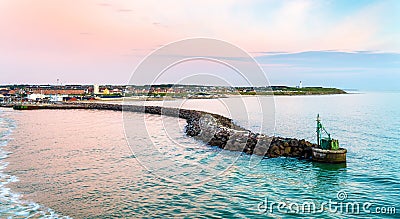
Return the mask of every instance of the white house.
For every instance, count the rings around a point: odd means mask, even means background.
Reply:
[[[47,95],[35,93],[31,93],[33,94],[28,94],[27,98],[30,100],[32,100],[36,101],[38,99],[43,99],[49,96],[47,96]]]
[[[49,98],[50,101],[55,101],[53,102],[59,101],[63,101],[64,96],[65,97],[68,97],[68,95],[50,95],[52,94],[48,95],[44,94],[32,93],[33,94],[28,94],[27,98],[30,100],[36,101],[37,100],[42,99]]]
[[[64,96],[65,97],[68,97],[68,95],[49,95],[50,101],[54,102],[63,101]]]

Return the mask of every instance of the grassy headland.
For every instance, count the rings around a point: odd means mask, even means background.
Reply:
[[[241,95],[271,95],[272,92],[275,95],[320,95],[341,94],[345,94],[347,93],[343,90],[336,88],[313,87],[308,87],[300,88],[296,87],[278,86],[272,86],[269,90],[263,89],[265,90],[258,90],[256,89],[252,91],[240,92]]]

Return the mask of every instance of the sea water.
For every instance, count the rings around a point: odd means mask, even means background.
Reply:
[[[262,113],[254,103],[270,97],[245,97],[246,112],[231,115],[235,122],[254,131],[315,141],[315,120],[318,112],[328,132],[348,150],[346,165],[331,165],[290,158],[259,159],[237,152],[222,152],[217,148],[207,146],[183,134],[184,121],[155,115],[131,114],[132,122],[146,122],[147,130],[126,133],[124,129],[124,118],[121,112],[90,110],[57,110],[15,111],[4,109],[0,110],[1,132],[1,188],[0,201],[1,217],[57,217],[66,216],[76,218],[122,217],[144,218],[163,217],[234,217],[297,218],[303,216],[311,218],[398,218],[400,209],[400,148],[400,93],[366,93],[358,94],[319,96],[283,96],[275,97],[272,105]],[[126,137],[136,139],[135,145],[146,150],[154,148],[175,161],[178,169],[184,169],[193,164],[212,167],[220,172],[210,179],[208,168],[196,173],[198,177],[204,175],[204,181],[194,184],[170,181],[169,176],[153,170],[159,166],[143,166],[144,161],[155,159],[150,155],[144,158],[145,153],[133,154]],[[190,100],[178,102],[181,107],[208,111],[229,116],[230,110],[225,107],[237,104],[237,98],[225,98],[221,100]],[[172,105],[177,103],[150,102],[150,105]],[[179,124],[167,128],[164,124]],[[269,122],[259,124],[261,118]],[[275,118],[273,124],[267,116]],[[152,141],[151,145],[147,143],[149,137]]]
[[[6,150],[5,148],[11,139],[10,135],[16,127],[16,122],[9,117],[10,111],[8,110],[0,110],[0,212],[1,218],[70,218],[68,217],[59,215],[53,210],[47,207],[41,205],[32,201],[26,200],[21,197],[21,195],[11,190],[8,186],[11,182],[12,183],[18,182],[18,178],[14,175],[7,174],[4,170],[9,164],[6,159],[12,152]]]

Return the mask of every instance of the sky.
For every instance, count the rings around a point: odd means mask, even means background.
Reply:
[[[63,84],[125,84],[130,80],[132,73],[142,60],[155,50],[172,42],[195,37],[212,38],[228,42],[249,53],[263,69],[272,85],[297,85],[300,80],[306,86],[326,86],[370,90],[396,90],[400,89],[400,1],[394,0],[289,0],[285,1],[275,0],[231,1],[199,0],[184,1],[180,0],[153,1],[117,0],[112,1],[102,0],[0,0],[0,84],[55,84],[58,78]],[[178,71],[195,71],[200,63],[196,63],[191,66],[171,70],[169,79],[173,81],[181,76]],[[223,77],[230,77],[231,72],[221,70]]]

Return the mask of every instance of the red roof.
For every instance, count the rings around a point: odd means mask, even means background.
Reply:
[[[83,90],[35,90],[31,93],[37,94],[52,95],[78,95],[83,94],[86,92]]]

